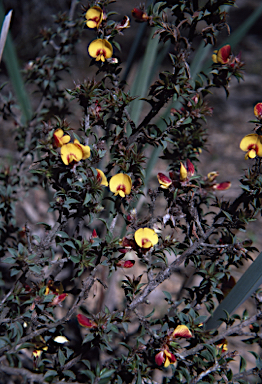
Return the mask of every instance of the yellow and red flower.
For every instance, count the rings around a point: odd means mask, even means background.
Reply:
[[[171,184],[172,184],[172,180],[167,176],[162,173],[158,173],[157,177],[161,188],[166,189],[168,189]]]
[[[92,320],[88,318],[85,315],[79,314],[77,316],[78,323],[82,326],[88,328],[96,328],[97,326],[97,324]]]
[[[262,119],[262,102],[260,102],[256,104],[254,108],[254,113],[256,117],[260,120]]]
[[[74,161],[77,162],[81,160],[82,158],[82,152],[80,148],[74,144],[72,143],[68,143],[70,144],[66,144],[61,147],[61,158],[65,165],[67,165],[72,162]]]
[[[96,59],[96,61],[100,61],[105,62],[105,60],[111,58],[113,54],[113,48],[111,44],[108,40],[104,39],[96,39],[91,42],[88,48],[88,52],[91,57]]]
[[[137,230],[134,235],[135,240],[138,246],[142,248],[149,248],[157,244],[158,242],[158,237],[154,230],[149,228],[141,228]]]
[[[231,47],[230,45],[226,45],[222,47],[218,50],[215,50],[212,56],[212,59],[214,63],[226,64],[230,61],[229,60],[231,53]]]
[[[174,364],[176,362],[176,358],[169,350],[168,346],[165,346],[160,352],[156,354],[155,359],[156,364],[160,366],[164,363],[164,367],[167,368],[170,364]]]
[[[85,15],[86,20],[87,19],[86,23],[87,27],[92,28],[90,29],[97,28],[98,28],[101,23],[103,19],[103,13],[102,9],[98,6],[94,6],[89,9],[88,10]]]
[[[255,158],[257,156],[262,157],[262,147],[261,136],[260,136],[257,134],[248,134],[241,140],[240,145],[240,149],[247,152],[245,156],[245,159],[251,158]]]
[[[172,333],[171,336],[173,338],[181,337],[184,338],[191,338],[193,336],[191,332],[187,326],[183,325],[178,325]]]
[[[61,147],[61,158],[65,165],[67,165],[73,161],[77,162],[83,159],[83,160],[89,158],[91,153],[90,148],[89,146],[85,146],[79,143],[79,141],[75,139],[73,143],[66,144]]]
[[[105,175],[100,169],[96,169],[97,173],[97,179],[100,183],[102,185],[107,187],[108,185],[107,179]]]
[[[131,192],[132,185],[132,181],[129,175],[121,173],[114,175],[110,180],[109,185],[110,191],[114,193],[116,195],[114,196],[120,195],[121,197],[125,197],[125,196],[130,194]]]
[[[70,140],[71,139],[69,135],[64,135],[64,134],[63,130],[59,128],[59,129],[56,130],[53,135],[53,146],[56,148],[61,147],[65,144],[67,144]]]

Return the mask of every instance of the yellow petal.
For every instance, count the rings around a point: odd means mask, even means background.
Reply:
[[[170,361],[168,357],[167,356],[164,364],[165,369],[166,368],[170,365]]]
[[[73,161],[79,162],[82,158],[82,152],[80,148],[74,144],[70,143],[68,144],[66,144],[61,147],[61,158],[65,165],[67,165]]]
[[[212,56],[212,59],[214,63],[218,63],[217,58],[217,50],[215,50]]]
[[[74,143],[82,152],[82,159],[84,160],[90,157],[91,153],[90,148],[89,146],[85,146],[81,144],[80,143],[76,138],[74,141]]]
[[[181,161],[180,166],[180,181],[185,181],[187,178],[187,170],[183,163]]]
[[[98,173],[98,177],[99,177],[101,181],[100,180],[100,184],[107,187],[108,185],[107,179],[105,175],[100,169],[96,169],[97,173]]]

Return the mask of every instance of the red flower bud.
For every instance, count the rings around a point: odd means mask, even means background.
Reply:
[[[55,306],[60,304],[68,295],[67,293],[62,293],[64,294],[56,295],[51,303],[49,303],[49,306]]]
[[[186,161],[186,165],[188,176],[189,177],[193,176],[195,171],[194,166],[190,160],[188,158]]]
[[[221,182],[223,183],[215,184],[211,187],[216,190],[220,190],[220,191],[229,189],[231,187],[231,183],[229,182]]]
[[[161,366],[164,362],[165,360],[165,356],[164,351],[160,351],[155,357],[155,361],[157,365]]]
[[[262,119],[262,103],[260,102],[256,104],[254,108],[254,113],[255,115],[259,120]]]
[[[97,324],[93,321],[88,318],[85,315],[79,314],[77,316],[78,323],[82,326],[88,328],[96,328],[97,326]]]
[[[116,266],[124,268],[129,268],[134,267],[132,266],[136,263],[135,262],[134,260],[119,260],[121,261],[117,262]]]
[[[172,184],[172,180],[167,176],[162,173],[158,173],[157,177],[160,184],[160,187],[164,189],[166,189]]]
[[[143,10],[138,8],[134,8],[132,11],[132,16],[138,21],[147,21],[149,17],[148,16]]]
[[[98,237],[97,233],[95,229],[93,229],[92,234],[92,238],[98,238]]]

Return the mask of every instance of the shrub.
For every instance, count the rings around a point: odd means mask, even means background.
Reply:
[[[240,181],[243,191],[232,203],[219,193],[230,188],[230,181],[217,181],[218,171],[200,175],[197,168],[201,152],[207,148],[208,134],[205,118],[213,113],[207,97],[214,87],[222,87],[228,97],[231,78],[242,79],[243,63],[227,43],[213,52],[213,61],[208,70],[191,77],[193,49],[202,40],[206,46],[215,45],[217,32],[227,27],[224,5],[235,5],[233,0],[209,0],[200,5],[198,1],[162,1],[145,8],[134,7],[132,11],[133,20],[153,29],[153,39],[149,41],[145,58],[146,71],[137,74],[136,86],[144,87],[149,79],[150,84],[145,95],[132,93],[122,75],[121,54],[115,38],[131,26],[127,15],[118,22],[115,12],[108,12],[111,0],[102,0],[87,6],[78,17],[74,16],[75,0],[68,15],[64,13],[57,16],[53,29],[42,30],[41,35],[45,54],[29,62],[22,73],[29,89],[34,90],[38,104],[31,112],[19,114],[14,96],[9,100],[2,85],[1,114],[6,121],[16,122],[16,142],[19,159],[1,168],[1,303],[0,370],[3,383],[147,383],[161,382],[166,383],[249,383],[252,377],[261,374],[261,359],[254,350],[255,364],[246,369],[246,361],[241,355],[238,373],[232,363],[245,345],[260,343],[260,329],[261,307],[258,293],[256,297],[256,313],[250,316],[245,309],[242,316],[233,314],[235,308],[259,287],[260,255],[237,284],[232,273],[250,259],[255,249],[250,240],[239,240],[236,230],[244,230],[261,210],[261,180],[262,128],[261,102],[255,106],[255,132],[244,137],[240,145],[252,164]],[[69,70],[69,58],[82,34],[88,34],[92,28],[97,35],[87,48],[93,65],[97,67],[95,76],[76,83],[73,89],[63,89],[60,80],[62,72]],[[49,198],[49,211],[54,214],[55,223],[34,223],[41,228],[37,236],[27,222],[21,229],[16,221],[16,205],[35,188],[42,189]],[[163,55],[165,68],[154,81],[154,59],[162,46],[169,47],[168,57]],[[72,98],[82,110],[82,123],[72,128],[70,121]],[[235,351],[230,343],[235,336],[249,336],[239,342],[239,350]],[[161,164],[162,172],[153,171],[156,160]]]

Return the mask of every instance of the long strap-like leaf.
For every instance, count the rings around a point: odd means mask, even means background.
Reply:
[[[234,312],[245,300],[249,298],[262,283],[262,251],[256,259],[242,276],[237,283],[230,292],[225,298],[219,305],[216,309],[212,317],[209,318],[206,324],[206,330],[214,329],[218,328],[222,323],[221,318],[225,318],[225,311],[230,314]]]
[[[32,111],[28,95],[27,95],[21,75],[17,57],[13,42],[9,32],[7,36],[6,42],[3,55],[4,61],[11,81],[17,97],[23,116],[26,121],[30,120],[32,115]],[[2,23],[5,17],[5,13],[3,7],[2,2],[0,2],[0,23]]]

